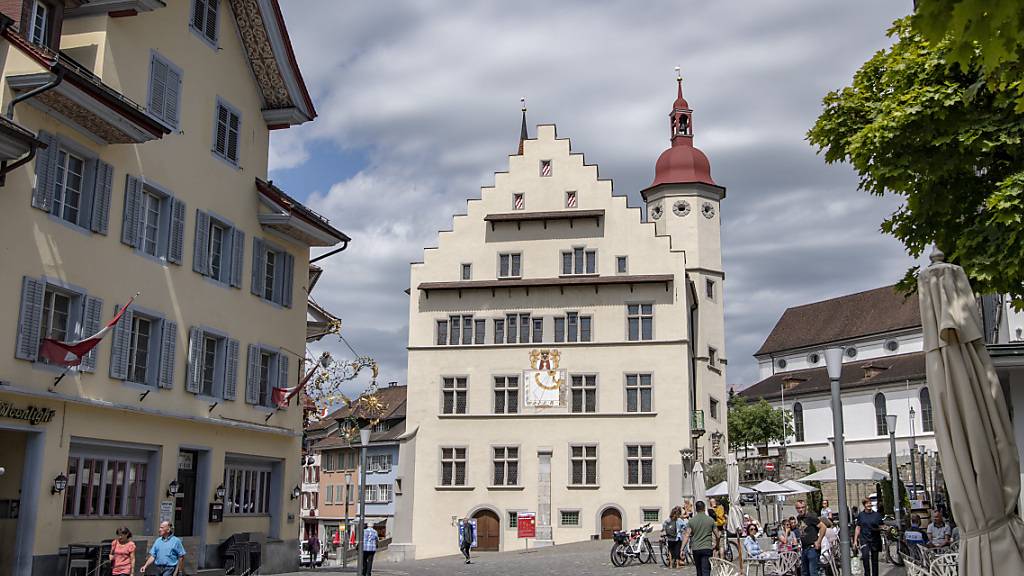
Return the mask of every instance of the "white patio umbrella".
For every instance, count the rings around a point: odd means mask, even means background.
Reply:
[[[889,474],[883,470],[864,464],[856,462],[846,461],[845,474],[847,481],[877,481],[889,478]],[[814,473],[799,479],[799,482],[809,482],[813,481],[824,482],[836,482],[836,468],[832,467]]]
[[[706,490],[705,494],[709,497],[721,497],[730,495],[728,481],[724,481]],[[749,488],[738,486],[738,494],[753,494],[755,492]],[[738,484],[738,477],[737,482]]]
[[[932,397],[935,434],[954,517],[961,530],[959,573],[972,576],[1024,574],[1024,520],[1015,514],[1021,487],[1018,454],[1004,396],[997,375],[985,346],[977,303],[963,268],[943,262],[944,255],[936,249],[931,256],[932,263],[919,274],[918,287],[926,360],[926,375]]]
[[[792,480],[787,480],[781,483],[782,486],[792,489],[792,494],[804,494],[818,491],[821,489],[790,479]]]
[[[766,496],[790,494],[793,493],[791,489],[774,482],[768,480],[764,480],[752,487],[754,491]],[[778,516],[778,510],[775,510],[776,520]],[[777,499],[774,504],[778,504]]]
[[[702,464],[698,461],[694,466],[692,475],[693,485],[693,493],[695,501],[706,501],[707,499],[704,471]]]
[[[740,495],[744,490],[748,493],[754,493],[748,488],[744,488],[739,485],[739,473],[737,459],[735,454],[731,453],[727,455],[726,465],[728,492],[730,507],[727,522],[727,529],[736,534],[737,542],[737,548],[739,551],[740,569],[743,570],[743,548],[740,544],[740,538],[739,534],[743,523],[742,503]]]

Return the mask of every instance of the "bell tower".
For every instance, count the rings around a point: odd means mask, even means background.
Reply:
[[[683,95],[681,75],[677,67],[677,95],[669,115],[670,138],[671,146],[661,154],[656,163],[654,181],[640,193],[646,205],[648,222],[654,222],[657,235],[670,236],[673,250],[685,250],[686,271],[693,288],[685,293],[697,306],[690,323],[689,338],[694,377],[691,381],[690,396],[693,410],[703,411],[705,434],[694,443],[706,463],[712,458],[724,457],[727,451],[725,418],[726,406],[724,330],[724,274],[722,265],[720,231],[720,205],[727,191],[712,179],[710,163],[706,155],[694,146],[693,111]],[[713,450],[717,443],[720,453]]]

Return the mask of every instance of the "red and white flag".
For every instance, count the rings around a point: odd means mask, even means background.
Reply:
[[[283,408],[290,400],[293,397],[305,387],[315,373],[319,364],[316,364],[297,386],[293,387],[274,387],[272,391],[272,402],[279,408]]]
[[[97,346],[107,333],[111,331],[134,300],[134,295],[103,328],[93,335],[81,340],[73,342],[62,342],[48,338],[42,339],[40,354],[52,364],[72,367],[80,365],[84,356]]]

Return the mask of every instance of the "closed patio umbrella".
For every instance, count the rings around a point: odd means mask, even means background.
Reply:
[[[706,501],[707,499],[704,471],[702,464],[698,462],[694,465],[693,472],[693,492],[695,501]]]
[[[739,475],[737,459],[735,454],[731,453],[727,455],[726,465],[726,469],[729,503],[730,504],[727,522],[727,530],[736,534],[737,544],[737,548],[739,551],[740,568],[743,569],[743,548],[740,544],[740,537],[739,535],[743,520],[742,503],[740,497],[741,491],[754,492],[752,490],[739,486]]]
[[[1020,471],[1012,426],[999,380],[985,346],[977,303],[963,268],[943,262],[944,255],[936,249],[931,256],[932,263],[918,275],[918,289],[926,359],[926,375],[932,398],[935,434],[954,517],[961,531],[959,573],[972,576],[1024,574],[1024,522],[1015,512],[1020,492]]]

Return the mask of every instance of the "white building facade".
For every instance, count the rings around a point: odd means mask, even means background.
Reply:
[[[653,185],[642,192],[650,220],[613,190],[550,125],[540,125],[535,139],[524,138],[508,166],[468,207],[411,269],[407,430],[396,478],[396,526],[391,558],[431,557],[457,552],[457,519],[469,517],[477,522],[479,551],[523,549],[515,527],[519,514],[536,513],[537,534],[530,547],[609,537],[614,530],[660,520],[683,498],[681,449],[694,449],[697,460],[725,456],[725,364],[718,207],[726,192],[711,179],[707,158],[693,146],[689,108],[680,91],[670,115],[672,146],[659,160]]]

